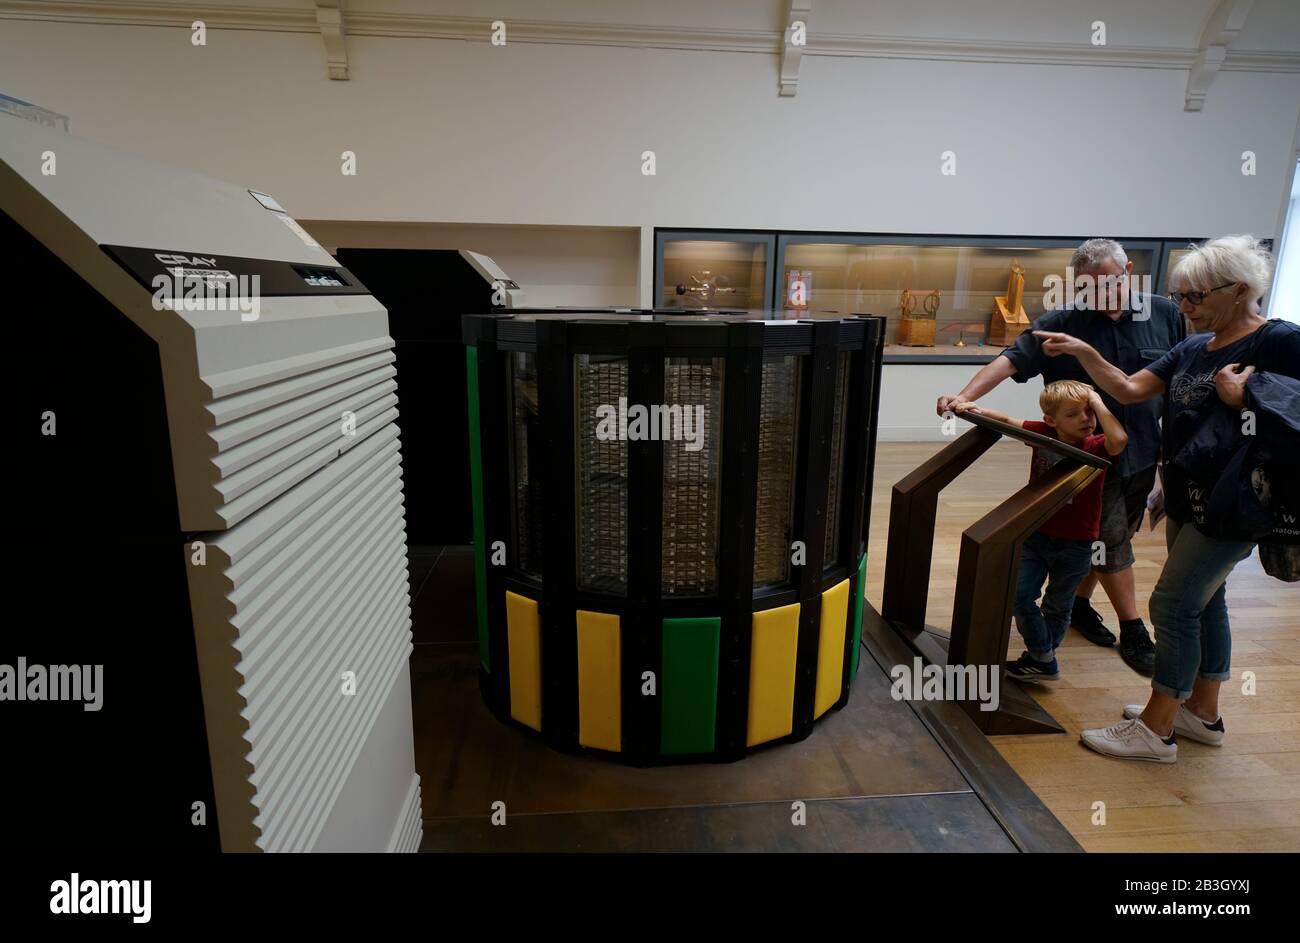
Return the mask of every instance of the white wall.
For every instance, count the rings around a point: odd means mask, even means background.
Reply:
[[[1145,62],[1195,47],[1212,0],[1094,0],[1086,13],[1065,0],[1006,0],[982,4],[943,2],[817,2],[811,24],[849,52],[804,56],[797,97],[777,97],[779,57],[772,53],[566,43],[561,21],[697,29],[690,42],[732,49],[781,26],[782,2],[629,2],[501,0],[490,15],[507,18],[526,39],[495,48],[487,41],[348,35],[350,81],[326,81],[321,38],[312,32],[209,29],[207,47],[194,47],[188,29],[7,20],[0,31],[0,90],[70,116],[72,132],[273,193],[294,216],[314,220],[585,228],[590,267],[569,259],[548,272],[544,229],[496,233],[504,267],[530,289],[530,303],[648,303],[655,226],[1037,235],[1199,236],[1244,231],[1272,237],[1286,195],[1300,110],[1300,72],[1223,70],[1214,81],[1202,112],[1183,111],[1186,70],[1118,67],[1128,46]],[[938,435],[931,404],[940,391],[956,392],[976,367],[890,367],[885,375],[884,436],[915,438]],[[1286,0],[1258,0],[1236,49],[1259,50],[1253,68],[1272,68],[1259,55],[1300,50],[1300,6]],[[1091,67],[1087,45],[1066,65],[956,60],[1012,53],[1023,59],[1058,57],[1058,43],[1080,44],[1094,17],[1108,23],[1107,67]],[[464,0],[352,0],[347,9],[484,17],[482,6]],[[952,45],[913,54],[895,42],[891,58],[865,58],[855,34],[955,37]],[[1033,415],[1036,382],[1004,392],[1008,411]],[[343,150],[357,153],[357,176],[339,174]],[[941,153],[956,152],[957,176],[940,175]],[[657,175],[642,176],[641,153],[657,155]],[[1256,175],[1240,173],[1245,150],[1256,154]],[[629,265],[636,265],[637,292],[628,297]],[[549,40],[533,20],[553,20]]]
[[[206,47],[193,47],[184,29],[9,21],[0,32],[0,89],[68,115],[76,133],[271,192],[297,217],[548,225],[721,227],[1014,234],[1200,235],[1243,230],[1273,236],[1300,106],[1300,73],[1222,72],[1201,113],[1183,112],[1184,71],[805,56],[797,98],[776,96],[776,56],[647,48],[348,37],[351,81],[325,81],[319,35],[211,29]],[[940,154],[956,152],[958,175],[940,176]],[[357,153],[357,176],[339,174],[343,150]],[[1258,154],[1257,176],[1239,173],[1243,150]],[[658,176],[642,176],[640,154],[656,151]]]
[[[471,249],[492,257],[525,291],[524,303],[529,306],[567,306],[628,307],[637,306],[640,229],[512,226],[483,226],[460,224],[389,223],[301,220],[304,227],[326,248]]]
[[[937,365],[887,364],[883,369],[879,419],[879,441],[940,441],[947,438],[943,433],[943,421],[934,411],[939,394],[957,394],[979,369],[979,365]],[[1018,418],[1039,419],[1042,414],[1037,400],[1044,384],[1039,377],[1024,383],[1007,380],[979,401],[983,404]],[[956,427],[959,432],[971,428],[969,424],[958,419]]]

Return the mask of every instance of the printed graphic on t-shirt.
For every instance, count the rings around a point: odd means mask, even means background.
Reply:
[[[1170,386],[1170,396],[1173,402],[1183,407],[1193,407],[1199,405],[1215,392],[1215,370],[1198,375],[1190,373],[1182,373],[1175,376]]]
[[[1061,454],[1038,449],[1034,449],[1030,478],[1033,480],[1042,476],[1049,472],[1055,465],[1064,460],[1065,456]],[[1066,505],[1074,503],[1073,494],[1067,501]]]

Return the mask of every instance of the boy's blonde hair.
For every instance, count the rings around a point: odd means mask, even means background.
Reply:
[[[1055,417],[1056,413],[1065,405],[1076,403],[1087,403],[1093,390],[1089,385],[1075,380],[1059,380],[1046,385],[1039,397],[1039,405],[1044,415]]]

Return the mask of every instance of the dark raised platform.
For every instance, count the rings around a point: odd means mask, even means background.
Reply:
[[[864,622],[864,657],[846,708],[829,713],[806,740],[759,751],[742,762],[637,768],[587,755],[562,753],[495,720],[484,705],[476,686],[478,664],[468,548],[413,548],[411,552],[415,650],[412,660],[416,763],[422,782],[425,851],[961,851],[1080,850],[1068,833],[1018,778],[960,708],[950,703],[916,704],[892,700],[886,666],[909,662],[912,654],[868,606]],[[507,826],[491,825],[492,803],[505,802]],[[806,825],[792,824],[796,800],[806,804]]]

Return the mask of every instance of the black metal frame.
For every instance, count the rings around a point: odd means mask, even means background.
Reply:
[[[656,312],[566,311],[546,313],[465,315],[464,341],[478,350],[485,541],[507,541],[507,565],[487,567],[490,670],[480,668],[480,686],[485,700],[499,720],[535,732],[511,720],[504,599],[506,589],[540,601],[543,739],[554,748],[608,755],[633,764],[733,760],[745,755],[753,612],[801,602],[793,734],[751,749],[805,738],[812,730],[821,594],[848,578],[851,601],[857,590],[857,563],[866,546],[885,318],[874,315],[771,322],[748,317],[686,318]],[[578,591],[576,582],[574,357],[584,352],[628,356],[628,402],[662,402],[665,357],[715,357],[724,361],[718,581],[716,594],[662,597],[660,580],[663,448],[658,440],[628,442],[628,580],[626,596]],[[787,588],[754,593],[753,568],[761,378],[764,356],[806,355],[797,457],[797,497],[791,532],[806,545],[806,559]],[[707,754],[661,756],[659,700],[641,696],[642,671],[662,672],[662,619],[717,616],[721,622],[715,751]],[[530,467],[530,474],[543,474],[545,555],[541,583],[518,570],[511,541],[513,497],[507,353],[528,350],[537,356],[538,398],[547,457]],[[578,746],[576,611],[580,608],[619,615],[622,630],[622,751],[617,753]],[[840,565],[823,567],[831,413],[837,352],[850,351],[840,512]],[[843,691],[835,707],[847,704],[853,625],[846,630]]]

